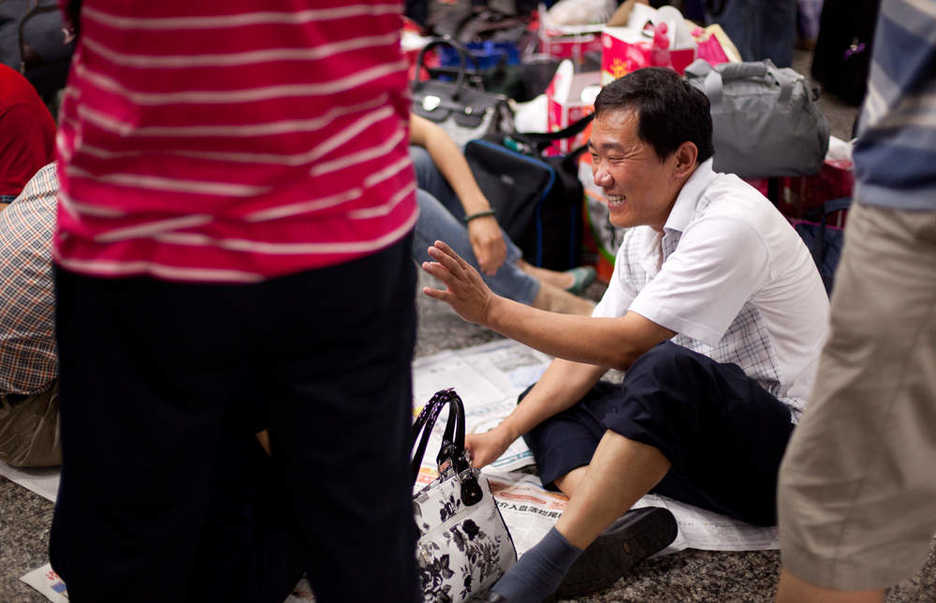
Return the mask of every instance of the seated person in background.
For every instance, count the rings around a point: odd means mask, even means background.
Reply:
[[[442,128],[423,118],[411,113],[410,129],[411,155],[416,170],[420,216],[415,228],[414,241],[414,258],[420,262],[428,260],[425,249],[436,240],[444,240],[481,272],[485,281],[497,294],[534,307],[562,313],[590,314],[595,305],[589,300],[577,297],[595,278],[595,269],[585,266],[562,272],[532,266],[522,259],[520,250],[499,227],[488,201],[478,186],[462,153]]]
[[[14,201],[0,210],[0,277],[4,302],[0,308],[0,460],[17,467],[41,467],[61,464],[58,416],[57,354],[54,333],[54,291],[51,255],[52,240],[56,217],[56,196],[59,189],[54,164],[41,168]]]
[[[802,239],[769,201],[738,177],[712,171],[712,127],[707,98],[668,69],[640,69],[606,86],[597,98],[590,144],[595,182],[607,194],[611,224],[627,228],[608,288],[591,317],[563,316],[532,309],[493,294],[473,269],[440,240],[428,252],[433,260],[422,267],[445,283],[447,290],[423,289],[426,294],[449,303],[462,316],[557,358],[509,416],[490,432],[468,436],[467,445],[478,468],[498,458],[517,437],[524,436],[534,454],[543,484],[556,486],[571,498],[556,526],[495,585],[490,601],[540,601],[558,588],[568,572],[560,594],[574,596],[609,586],[638,558],[654,551],[642,546],[647,528],[638,522],[626,530],[602,532],[650,491],[757,525],[775,525],[777,472],[796,417],[810,389],[827,326],[829,302],[816,267]],[[627,370],[622,384],[598,382],[609,368]],[[581,553],[602,534],[601,546]]]
[[[0,203],[0,276],[5,302],[0,309],[0,460],[14,467],[48,467],[62,464],[58,420],[59,401],[57,375],[57,358],[54,328],[54,289],[51,252],[59,187],[55,163],[50,163],[38,171],[11,204]],[[269,455],[270,449],[268,432],[264,430],[257,433],[257,439]]]
[[[54,144],[56,125],[51,115],[33,87],[22,75],[5,65],[0,64],[0,202],[8,203],[20,193],[26,183],[43,166],[54,160],[55,150]]]

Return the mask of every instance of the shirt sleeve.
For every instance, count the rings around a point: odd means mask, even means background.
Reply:
[[[685,230],[675,250],[664,262],[659,273],[640,292],[629,308],[663,327],[713,346],[717,344],[750,297],[767,282],[769,261],[767,246],[753,225],[737,218],[715,216],[698,221]]]

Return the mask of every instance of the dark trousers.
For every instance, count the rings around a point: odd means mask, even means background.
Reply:
[[[636,441],[656,447],[671,462],[671,469],[653,492],[757,525],[776,524],[776,488],[779,466],[793,428],[789,408],[744,374],[737,365],[718,363],[708,357],[667,341],[646,352],[628,371],[622,384],[599,382],[578,404],[540,424],[524,436],[536,460],[544,486],[572,470],[588,464],[601,438],[608,429]]]
[[[769,58],[779,67],[788,67],[792,65],[793,51],[796,35],[796,26],[797,4],[795,0],[726,0],[714,3],[724,6],[718,14],[710,15],[710,21],[720,24],[739,52],[743,61],[761,61]]]
[[[415,275],[409,237],[382,252],[343,265],[299,273],[251,285],[181,284],[146,278],[100,279],[56,271],[63,457],[63,475],[52,528],[50,550],[53,567],[67,583],[71,601],[116,602],[223,601],[282,602],[305,569],[319,601],[413,601],[418,594],[408,446],[412,404],[411,362],[415,335]],[[253,432],[269,425],[273,458],[261,452]]]

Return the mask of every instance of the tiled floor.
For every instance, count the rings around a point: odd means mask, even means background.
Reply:
[[[613,588],[589,601],[771,601],[779,569],[779,552],[725,553],[688,550],[677,554],[643,563],[629,576],[618,581]],[[47,544],[53,504],[4,479],[0,479],[0,603],[8,603],[46,600],[18,580],[21,575],[47,562]],[[420,319],[417,355],[429,355],[445,349],[456,349],[484,343],[498,337],[490,331],[465,323],[440,303],[420,295],[419,306]],[[929,562],[917,576],[891,590],[888,601],[936,602],[936,552],[931,551]],[[833,135],[849,139],[856,110],[824,96],[819,102],[829,119]],[[795,67],[802,73],[808,73],[809,53],[798,52]],[[598,299],[603,287],[596,283],[588,291],[589,296]]]

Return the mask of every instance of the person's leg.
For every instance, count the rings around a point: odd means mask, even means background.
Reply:
[[[61,465],[61,450],[58,412],[59,408],[59,394],[57,381],[46,391],[29,397],[0,395],[0,459],[13,467],[46,467]]]
[[[613,395],[618,386],[605,381],[599,381],[579,402],[536,426],[522,437],[535,458],[538,475],[546,489],[558,489],[567,495],[571,494],[587,473],[589,463],[606,430],[601,421],[604,409],[602,401]],[[518,404],[522,403],[531,386],[518,396]]]
[[[56,270],[57,315],[56,324],[59,351],[63,472],[51,533],[50,552],[53,568],[64,578],[72,601],[188,601],[212,599],[252,602],[272,600],[257,563],[270,564],[288,555],[287,547],[261,547],[268,531],[256,528],[256,500],[264,493],[252,420],[243,409],[252,408],[255,388],[252,336],[244,316],[256,316],[250,286],[186,285],[144,278],[98,279]],[[286,582],[274,588],[281,601],[293,584]]]
[[[774,525],[776,521],[776,481],[780,463],[793,428],[790,409],[749,377],[735,364],[719,362],[670,342],[663,342],[642,355],[628,371],[617,399],[611,400],[602,422],[608,429],[626,438],[657,448],[673,467],[651,491],[756,525]]]
[[[846,591],[819,587],[797,577],[787,569],[782,568],[775,600],[781,603],[880,603],[884,601],[884,589],[861,591]]]
[[[585,474],[576,485],[567,510],[556,526],[571,543],[583,547],[640,497],[653,490],[755,523],[773,523],[776,473],[791,430],[789,409],[743,374],[737,366],[719,364],[707,357],[667,342],[647,352],[630,368],[618,394],[603,411],[602,423],[607,429]]]
[[[584,265],[560,272],[531,265],[520,258],[517,262],[518,267],[524,272],[539,279],[540,281],[576,295],[582,294],[589,285],[595,280],[597,273],[594,267],[588,265]]]
[[[419,189],[427,193],[455,219],[449,223],[443,223],[436,207],[423,208],[424,200],[420,199],[421,211],[429,211],[430,215],[425,218],[421,217],[416,227],[418,248],[417,259],[425,255],[424,241],[429,240],[430,245],[437,238],[449,243],[463,257],[477,267],[463,220],[465,216],[464,210],[456,194],[437,168],[428,152],[420,146],[410,146],[410,155],[413,162]],[[521,283],[524,276],[541,283],[547,283],[564,292],[575,286],[577,275],[571,271],[560,272],[533,266],[522,260],[522,252],[506,233],[502,231],[507,250],[505,266],[511,266],[512,273],[509,279],[515,283]],[[544,295],[543,305],[534,306],[549,310],[551,305],[560,303],[562,307],[580,310],[582,306],[560,295],[550,293],[548,301]],[[456,243],[468,250],[464,254],[452,243]],[[453,240],[438,236],[431,238],[437,231]],[[500,294],[518,301],[523,301],[508,294]],[[594,274],[587,274],[589,284],[594,278]],[[531,298],[523,303],[531,304],[536,292]],[[519,271],[513,270],[514,265]],[[559,298],[558,302],[552,300]]]
[[[844,250],[836,275],[836,286],[832,298],[830,334],[822,355],[810,403],[797,427],[782,465],[779,487],[779,529],[782,558],[786,570],[778,596],[779,601],[819,600],[826,590],[852,591],[857,600],[862,591],[879,591],[912,575],[925,561],[936,526],[936,481],[932,468],[936,460],[936,243],[936,212],[912,212],[856,204],[850,209]],[[816,587],[811,598],[804,595],[808,586]]]
[[[797,0],[770,0],[762,4],[762,15],[761,19],[762,27],[760,34],[759,54],[764,58],[770,58],[777,67],[791,67],[797,29]]]
[[[545,487],[552,488],[558,476],[579,476],[585,471],[604,430],[585,404],[580,402],[542,423],[526,434],[524,438],[534,455],[539,475]],[[493,586],[490,601],[508,601],[512,603],[538,602],[556,590],[567,570],[581,554],[582,550],[572,545],[553,527],[539,543],[521,556],[517,563]],[[588,400],[600,396],[613,386],[600,381],[582,400]],[[518,403],[522,403],[530,387],[519,396]],[[572,483],[570,477],[564,484]]]
[[[711,16],[711,20],[721,25],[738,50],[744,61],[759,61],[769,58],[779,67],[787,67],[791,65],[796,31],[796,0],[724,0],[724,10],[720,14]]]
[[[559,486],[570,498],[570,503],[557,524],[539,543],[525,554],[494,588],[494,592],[510,601],[538,601],[554,591],[566,598],[594,592],[612,583],[635,563],[665,547],[675,537],[676,529],[672,515],[664,509],[628,510],[640,496],[612,496],[614,503],[603,508],[589,519],[580,514],[591,497],[587,493],[593,472],[604,472],[605,465],[617,462],[652,470],[653,462],[642,455],[652,451],[649,446],[636,444],[636,456],[617,456],[601,418],[608,411],[608,401],[614,397],[620,386],[600,381],[577,404],[539,425],[524,436],[536,460],[539,475],[546,487]],[[578,542],[569,540],[562,525],[588,521],[596,530],[595,534]],[[585,550],[601,534],[594,547]],[[612,529],[601,532],[613,523]],[[599,495],[606,503],[608,498]]]
[[[658,449],[624,437],[608,430],[602,438],[589,465],[588,470],[570,498],[566,509],[556,524],[556,529],[574,546],[584,549],[606,528],[656,485],[667,473],[671,465]]]
[[[568,271],[561,272],[535,266],[525,262],[522,258],[517,260],[518,266],[523,272],[532,276],[543,282],[549,283],[559,288],[564,289],[571,287],[574,283],[574,275]]]
[[[577,405],[538,426],[525,437],[537,461],[544,484],[554,482],[570,487],[570,501],[539,559],[518,563],[494,589],[509,599],[531,600],[548,595],[575,561],[574,551],[584,549],[638,499],[650,490],[760,525],[771,525],[775,520],[776,475],[791,429],[790,410],[732,364],[720,364],[707,357],[666,341],[647,352],[629,370],[621,387],[604,384]],[[584,451],[600,429],[603,435],[584,472]]]
[[[736,47],[743,61],[754,61],[761,60],[766,57],[760,56],[760,41],[761,15],[763,0],[724,0],[721,4],[723,8],[721,13],[710,15],[711,21],[720,25]]]
[[[409,237],[385,250],[354,262],[284,278],[268,286],[266,307],[274,308],[283,297],[301,299],[302,305],[291,306],[268,317],[269,335],[262,347],[265,368],[272,376],[266,386],[272,402],[270,432],[272,459],[289,479],[285,486],[297,519],[296,529],[305,547],[305,567],[318,601],[415,601],[419,595],[415,555],[416,529],[412,505],[413,478],[409,461],[412,414],[411,362],[415,337],[415,268],[412,262]]]
[[[419,189],[417,195],[420,212],[414,231],[412,254],[414,259],[419,263],[431,261],[426,250],[437,240],[442,240],[474,267],[478,270],[478,264],[464,224],[459,222],[437,199],[425,190]],[[514,262],[509,261],[512,254],[515,260],[520,254],[515,245],[513,254],[508,245],[508,260],[492,275],[481,273],[482,278],[496,294],[528,305],[532,304],[540,292],[540,283],[533,277],[522,272]]]
[[[418,188],[427,192],[435,198],[459,223],[463,224],[465,213],[460,201],[452,188],[437,167],[426,149],[421,146],[409,146],[410,156],[414,166]]]

